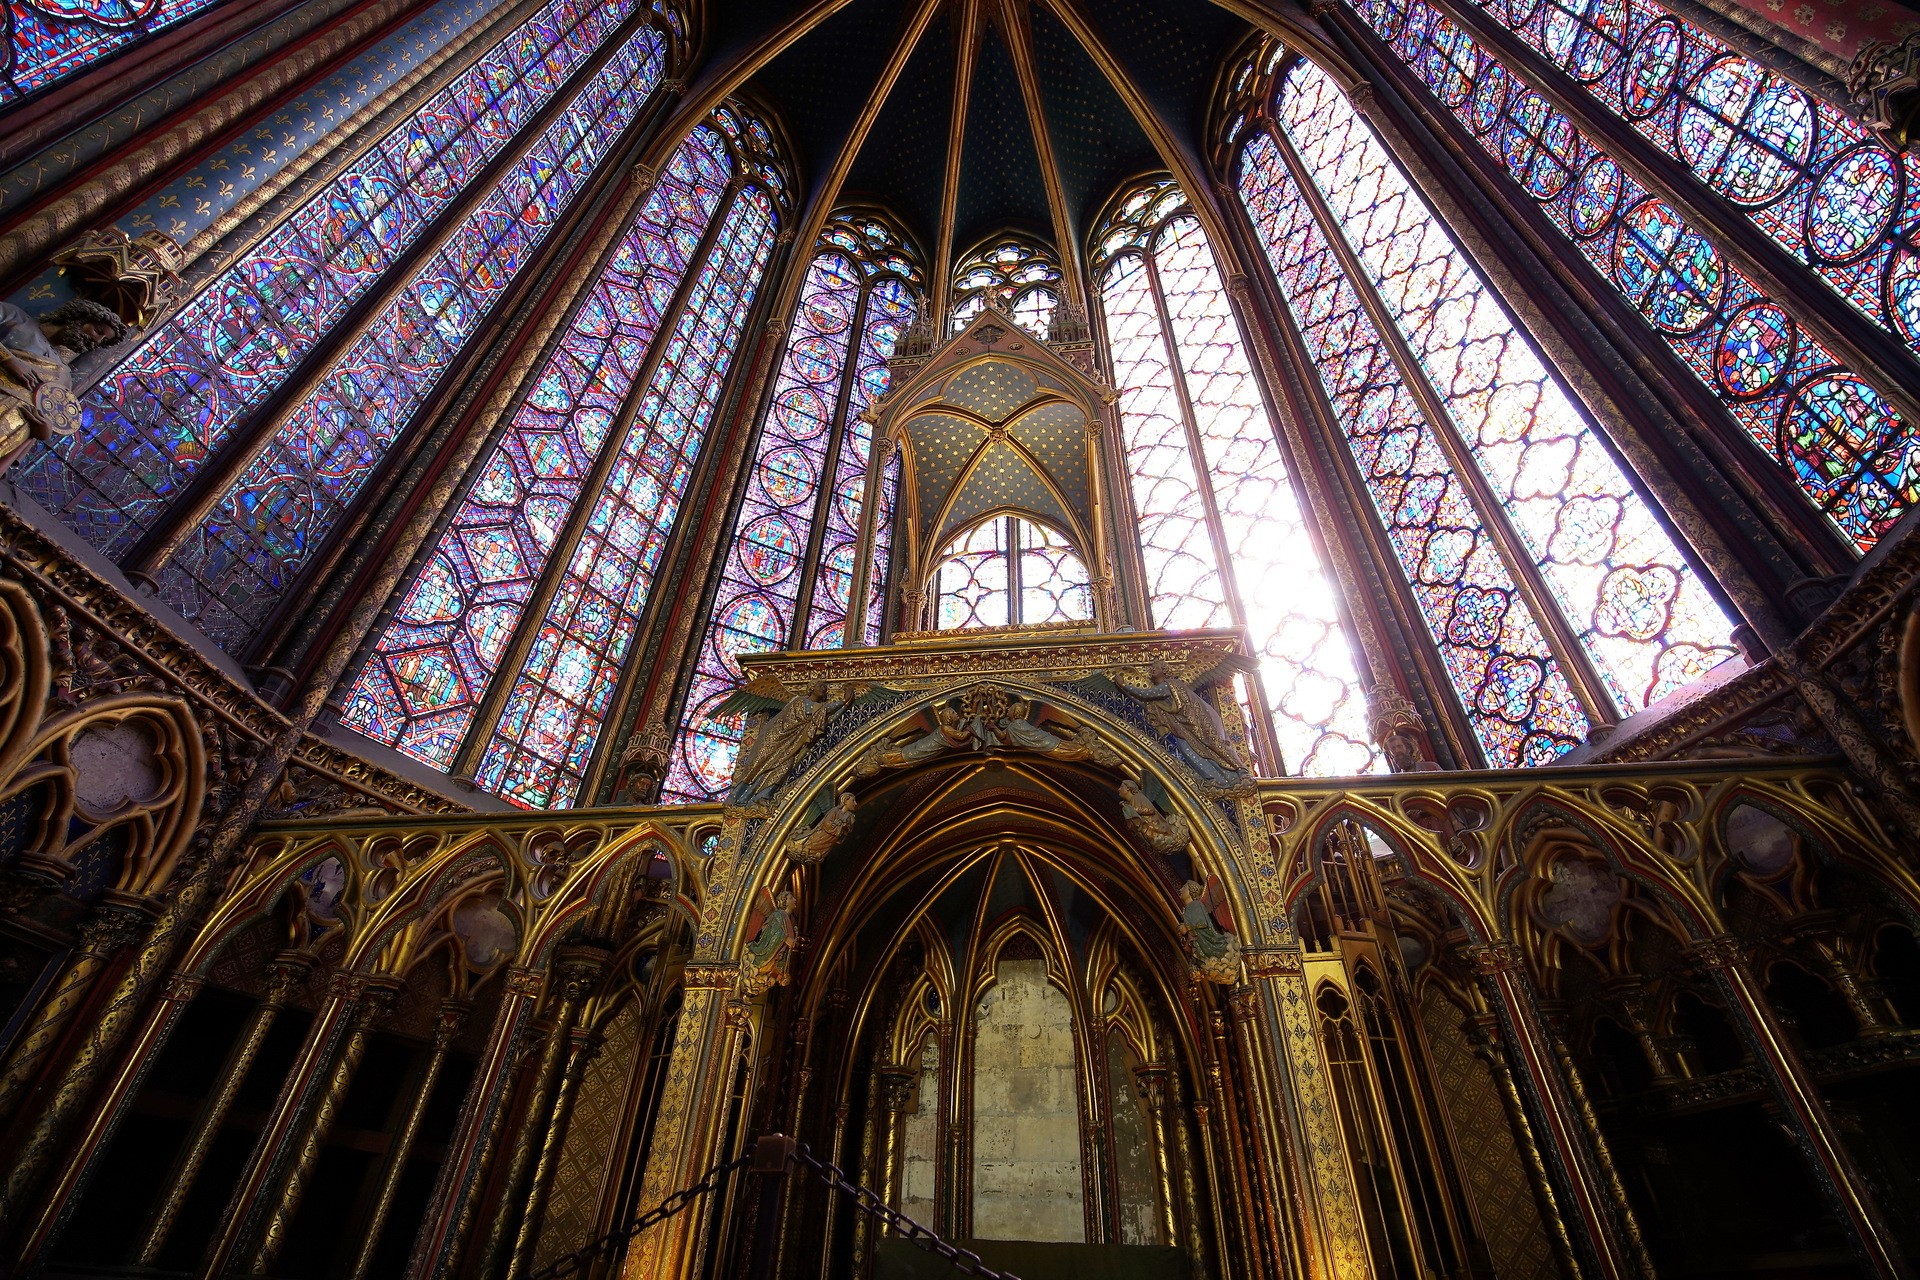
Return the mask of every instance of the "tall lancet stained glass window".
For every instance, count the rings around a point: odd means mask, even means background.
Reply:
[[[710,621],[701,645],[662,795],[669,800],[702,801],[720,797],[728,785],[744,727],[737,717],[717,717],[712,711],[741,681],[739,655],[785,648],[821,648],[877,642],[892,517],[893,477],[883,472],[879,504],[868,510],[868,483],[873,463],[871,425],[859,416],[887,387],[889,358],[914,317],[922,270],[899,234],[879,217],[851,213],[831,219],[805,278],[784,355],[730,542]],[[855,605],[860,547],[873,544],[863,601]]]
[[[1490,764],[1542,763],[1585,737],[1591,720],[1636,712],[1734,655],[1730,624],[1671,537],[1463,253],[1327,75],[1301,60],[1281,67],[1270,119],[1257,110],[1239,152],[1238,188],[1369,493]]]
[[[655,578],[760,285],[787,196],[765,125],[723,107],[710,125],[697,126],[661,174],[528,384],[524,398],[475,472],[476,479],[398,603],[349,694],[342,723],[443,770],[471,770],[481,785],[524,807],[558,807],[576,801],[615,696]]]
[[[1124,197],[1095,234],[1095,266],[1121,411],[1122,440],[1155,627],[1176,629],[1244,625],[1260,657],[1259,678],[1288,773],[1321,776],[1369,773],[1385,767],[1367,729],[1365,699],[1333,586],[1324,568],[1255,378],[1217,266],[1183,192],[1165,180]]]
[[[1638,167],[1611,153],[1550,103],[1524,71],[1500,59],[1426,0],[1363,0],[1355,8],[1716,397],[1755,444],[1790,474],[1816,507],[1862,549],[1870,547],[1920,498],[1920,439],[1876,385],[1852,369],[1795,318],[1792,308],[1728,258],[1713,236],[1634,176]],[[1861,125],[1645,0],[1546,0],[1538,4],[1489,4],[1486,14],[1509,25],[1578,83],[1556,86],[1629,120],[1651,146],[1687,163],[1703,183],[1810,268],[1866,317],[1920,351],[1920,193],[1910,154],[1888,152]]]
[[[16,474],[26,491],[111,557],[170,562],[156,573],[162,596],[231,647],[240,647],[358,493],[447,364],[579,193],[664,74],[667,39],[633,0],[552,0],[351,161],[160,325],[84,396],[81,430],[25,459]],[[313,361],[350,307],[391,284],[388,268],[425,241],[418,263],[327,367]],[[296,378],[305,389],[271,420],[257,410]],[[556,100],[565,105],[531,136],[523,128]],[[487,187],[474,184],[508,154],[513,158]]]

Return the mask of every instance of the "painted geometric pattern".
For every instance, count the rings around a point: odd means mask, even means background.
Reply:
[[[1712,392],[1767,455],[1786,468],[1816,507],[1865,550],[1920,498],[1920,444],[1879,390],[1842,364],[1668,203],[1653,195],[1529,84],[1423,0],[1373,0],[1359,10]],[[1555,2],[1539,6],[1551,19],[1546,34],[1526,26],[1562,62],[1653,138],[1680,156],[1764,230],[1813,265],[1849,300],[1911,345],[1920,345],[1920,260],[1910,236],[1920,199],[1900,160],[1866,138],[1860,126],[1742,58],[1726,56],[1703,34],[1635,0],[1608,0],[1603,9],[1577,20]],[[1618,57],[1630,24],[1632,56]]]
[[[1491,0],[1486,11],[1561,68],[1662,151],[1688,165],[1704,183],[1725,197],[1759,229],[1814,270],[1861,313],[1917,350],[1920,346],[1920,162],[1910,152],[1889,150],[1861,121],[1747,58],[1650,0],[1547,0],[1543,3]]]
[[[1551,1280],[1559,1273],[1488,1067],[1473,1054],[1459,1027],[1460,1012],[1429,984],[1419,1002],[1429,1052],[1451,1122],[1449,1129],[1478,1212],[1479,1225],[1499,1280]]]
[[[575,801],[683,498],[773,246],[777,219],[766,191],[750,186],[738,193],[690,294],[572,556],[507,697],[503,713],[475,774],[478,784],[512,802],[528,807],[565,807]]]
[[[1261,131],[1242,153],[1239,190],[1321,379],[1336,417],[1490,765],[1505,768],[1544,763],[1586,739],[1590,725],[1498,547],[1347,278],[1272,138]]]
[[[671,799],[706,800],[725,791],[743,728],[738,717],[714,718],[710,708],[741,682],[738,655],[786,648],[793,631],[793,620],[833,432],[835,411],[859,310],[861,285],[858,267],[843,254],[834,252],[817,256],[804,283],[780,373],[732,539],[716,601],[686,703],[688,710],[665,788]]]
[[[450,770],[563,530],[648,356],[658,330],[733,173],[721,135],[703,126],[696,128],[667,165],[531,385],[529,393],[476,473],[478,477],[400,604],[349,695],[343,723],[441,770]]]
[[[0,104],[5,104],[70,75],[105,56],[147,38],[213,6],[218,0],[17,0],[0,11],[0,24],[4,24],[5,40],[0,53]]]
[[[258,406],[292,376],[350,306],[375,286],[398,255],[413,245],[635,9],[634,0],[555,0],[509,34],[352,163],[150,334],[82,399],[83,423],[75,435],[38,450],[15,473],[27,492],[110,557],[126,553]]]
[[[1327,75],[1304,60],[1287,75],[1275,110],[1356,254],[1451,415],[1475,460],[1622,711],[1636,712],[1734,655],[1730,624],[1663,528],[1464,255]]]
[[[276,432],[158,576],[160,596],[232,653],[240,651],[312,558],[468,340],[561,218],[653,91],[664,66],[664,40],[654,28],[639,30],[568,102],[472,212],[459,224],[284,419]]]
[[[644,1001],[635,997],[625,1002],[602,1027],[602,1045],[582,1076],[552,1182],[533,1263],[536,1270],[592,1240],[610,1165],[623,1156],[621,1127],[630,1080],[637,1066],[644,1066],[640,1045]]]

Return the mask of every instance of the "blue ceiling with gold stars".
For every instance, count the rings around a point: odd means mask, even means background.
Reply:
[[[1046,186],[1020,86],[1006,4],[1022,15],[1072,231],[1083,238],[1099,207],[1125,179],[1166,166],[1099,64],[1050,6],[1062,0],[980,0],[978,41],[968,105],[954,229],[955,255],[1005,227],[1019,228],[1053,240]],[[745,93],[784,123],[798,169],[810,186],[824,180],[917,6],[912,0],[852,0],[752,76]],[[872,203],[891,210],[921,247],[931,253],[939,224],[963,0],[946,0],[914,49],[852,166],[837,203]],[[1073,0],[1123,77],[1170,130],[1199,150],[1210,94],[1224,58],[1249,29],[1246,23],[1205,0]],[[794,0],[714,0],[708,11],[708,66],[722,65],[813,6]]]

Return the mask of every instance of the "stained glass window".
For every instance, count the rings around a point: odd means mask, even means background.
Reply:
[[[1016,517],[999,517],[982,523],[953,540],[941,553],[934,574],[936,627],[941,630],[961,630],[1011,625],[1044,625],[1090,620],[1093,616],[1090,582],[1086,564],[1063,534],[1043,525]]]
[[[1052,251],[1017,235],[995,237],[962,258],[956,268],[952,284],[950,331],[955,333],[991,302],[1038,338],[1047,338],[1058,303],[1061,273]]]
[[[118,558],[149,532],[190,480],[248,423],[254,410],[296,374],[339,319],[380,281],[396,257],[413,246],[635,11],[636,0],[554,0],[486,51],[404,121],[339,170],[323,187],[151,333],[82,398],[83,422],[77,434],[34,452],[15,469],[18,484],[102,551]],[[651,85],[660,76],[658,39],[648,35],[643,64],[656,64],[640,83]]]
[[[0,106],[69,76],[101,58],[173,26],[214,6],[219,0],[15,0],[0,10],[0,20],[5,26],[4,68],[0,68]]]
[[[453,360],[595,172],[598,163],[636,116],[662,72],[662,41],[657,31],[644,27],[623,45],[531,142],[485,198],[458,223],[309,392],[284,415],[279,428],[157,576],[158,595],[231,652],[241,651],[304,569]]]
[[[1254,377],[1216,265],[1182,192],[1166,181],[1126,198],[1095,237],[1105,324],[1120,400],[1123,441],[1155,625],[1164,629],[1245,625],[1260,658],[1259,678],[1288,772],[1319,777],[1374,772],[1383,766],[1367,730],[1365,702],[1332,584],[1324,571]]]
[[[1847,367],[1668,203],[1649,191],[1527,82],[1424,0],[1367,0],[1357,9],[1718,398],[1756,444],[1788,471],[1817,507],[1862,549],[1871,547],[1920,496],[1920,448],[1882,392]],[[1822,273],[1854,305],[1913,345],[1920,344],[1920,266],[1910,232],[1920,214],[1905,155],[1892,156],[1853,122],[1642,0],[1610,0],[1604,5],[1547,0],[1546,4],[1489,8],[1659,145],[1684,160],[1763,229]]]
[[[568,806],[577,795],[645,605],[771,249],[778,225],[768,193],[750,187],[737,195],[676,325],[609,477],[585,521],[583,532],[520,670],[514,673],[504,711],[475,773],[476,782],[512,801],[531,807]]]
[[[1607,713],[1636,712],[1733,655],[1730,624],[1658,521],[1479,275],[1329,77],[1303,60],[1284,73],[1275,108],[1277,123],[1367,279],[1344,279],[1324,228],[1311,216],[1274,137],[1258,132],[1244,149],[1239,186],[1356,456],[1489,757],[1497,763],[1538,762],[1582,735],[1586,726],[1553,653],[1531,608],[1550,607],[1603,684]],[[1395,368],[1358,295],[1372,290],[1418,368]],[[1445,409],[1443,421],[1429,421],[1403,380],[1423,378],[1425,398]],[[1533,577],[1546,593],[1523,611],[1515,579]],[[1496,531],[1525,564],[1509,562],[1488,537]],[[1494,510],[1464,499],[1483,487]]]
[[[1581,87],[1661,150],[1688,165],[1701,180],[1733,202],[1759,229],[1812,268],[1864,315],[1920,350],[1920,171],[1910,153],[1888,150],[1859,120],[1732,50],[1708,33],[1650,0],[1552,0],[1524,5],[1492,0],[1486,12],[1575,79]]]
[[[744,726],[737,717],[716,718],[711,711],[740,682],[739,655],[790,647],[820,648],[876,641],[893,499],[892,483],[883,476],[881,507],[868,518],[866,493],[871,461],[872,426],[858,416],[887,389],[891,353],[915,316],[921,271],[899,234],[876,217],[844,216],[831,219],[805,281],[734,529],[710,621],[699,654],[663,793],[666,798],[697,801],[719,797],[728,785]],[[851,637],[846,622],[859,571],[863,532],[877,543],[868,567],[869,607],[857,611]]]
[[[1410,391],[1271,138],[1262,132],[1246,144],[1238,186],[1373,501],[1490,765],[1498,768],[1543,763],[1584,740],[1591,727],[1532,611],[1436,432]]]
[[[515,721],[521,730],[551,729],[541,748],[567,740],[573,752],[546,752],[543,771],[528,752],[500,762],[493,776],[513,779],[521,803],[565,803],[577,784],[583,726],[567,719],[595,690],[565,680],[595,681],[600,673],[584,663],[590,651],[617,667],[664,541],[757,284],[772,221],[765,197],[753,186],[726,197],[741,169],[720,129],[697,127],[668,163],[530,384],[530,388],[405,595],[350,692],[343,723],[439,768],[453,769],[529,610],[537,604],[549,620],[570,605],[577,614],[542,630],[541,678],[553,681],[556,699]],[[705,264],[674,319],[675,300],[722,205],[728,209]],[[550,605],[540,589],[556,551],[570,559],[567,580]],[[588,527],[574,532],[575,509],[590,484],[599,486]],[[565,650],[571,666],[556,676],[553,661],[567,623],[584,629]],[[636,416],[625,408],[650,364],[654,369]],[[571,570],[600,571],[601,592]],[[512,688],[517,695],[534,666],[531,658]],[[656,337],[671,323],[672,329],[655,361]]]

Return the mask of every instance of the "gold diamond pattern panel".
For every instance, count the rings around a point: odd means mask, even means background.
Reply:
[[[619,1156],[619,1129],[630,1077],[640,1057],[641,1008],[638,1000],[629,1000],[613,1015],[604,1031],[604,1043],[584,1074],[551,1189],[549,1205],[536,1249],[536,1269],[587,1243],[595,1235],[599,1204],[610,1166]]]
[[[1454,1138],[1498,1280],[1551,1280],[1557,1273],[1515,1145],[1486,1066],[1474,1056],[1459,1027],[1458,1010],[1429,986],[1420,999],[1421,1015],[1436,1075],[1448,1109]]]

